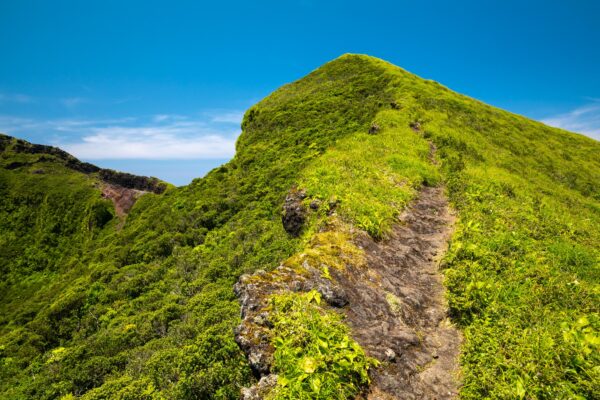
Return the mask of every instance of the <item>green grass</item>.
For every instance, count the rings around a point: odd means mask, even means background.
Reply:
[[[389,231],[398,214],[415,194],[415,190],[423,184],[434,185],[440,181],[440,175],[429,161],[429,146],[426,140],[413,132],[409,127],[409,120],[406,115],[390,110],[385,110],[378,113],[374,119],[381,130],[375,134],[369,134],[367,130],[362,130],[338,141],[321,156],[308,165],[301,175],[300,184],[311,198],[337,202],[340,214],[352,221],[358,227],[366,231],[376,238],[381,238]]]
[[[300,170],[329,147],[331,143],[367,126],[382,102],[378,95],[388,83],[379,68],[366,60],[359,59],[351,63],[334,63],[302,80],[281,89],[250,110],[244,119],[244,133],[237,143],[238,150],[235,159],[184,188],[171,189],[161,196],[143,196],[132,209],[122,230],[116,231],[116,219],[106,225],[82,252],[80,242],[65,239],[78,256],[66,264],[54,257],[29,287],[26,301],[9,294],[1,298],[2,305],[7,305],[0,337],[2,372],[0,396],[13,399],[51,399],[70,394],[92,398],[120,397],[120,393],[141,393],[150,381],[158,395],[171,399],[208,398],[238,398],[240,387],[251,384],[252,376],[244,356],[233,340],[232,330],[239,322],[239,305],[232,288],[240,274],[262,268],[272,268],[306,245],[303,241],[286,235],[281,223],[281,206],[286,193],[296,181]],[[12,244],[31,233],[30,224],[20,224],[3,230],[13,235]],[[0,170],[2,175],[15,182],[31,175],[30,169]],[[3,278],[12,293],[23,294],[15,274]],[[47,364],[46,359],[59,347],[65,348],[66,356],[57,363]],[[15,203],[18,196],[36,190],[31,184],[3,197]],[[64,187],[65,174],[57,170],[55,188],[60,193]],[[69,228],[82,223],[80,217],[63,221]],[[37,208],[31,207],[25,211],[35,218]],[[33,241],[27,248],[36,252],[36,245]]]
[[[495,398],[600,398],[600,351],[598,337],[599,328],[600,214],[597,207],[600,196],[600,159],[593,156],[600,145],[591,139],[549,128],[535,122],[487,107],[471,100],[446,94],[433,100],[420,101],[416,113],[424,121],[425,135],[439,147],[443,175],[460,219],[445,264],[450,307],[455,320],[464,328],[465,342],[461,359],[464,381],[461,397],[466,399]],[[584,329],[585,333],[569,334],[576,329]]]
[[[341,400],[354,398],[361,388],[369,382],[368,370],[372,367],[378,365],[377,361],[367,357],[362,349],[349,335],[350,333],[339,314],[319,307],[321,300],[320,294],[314,290],[305,294],[292,293],[272,296],[273,344],[275,349],[274,356],[273,372],[278,374],[277,385],[268,397],[275,400],[292,399],[337,399]]]
[[[285,260],[292,262],[303,254],[316,264],[343,264],[343,256],[354,256],[348,244],[352,224],[378,238],[385,237],[397,215],[423,185],[445,184],[458,219],[450,249],[443,262],[450,309],[465,336],[461,360],[464,399],[557,399],[600,398],[599,314],[600,294],[600,144],[592,139],[555,129],[486,105],[371,57],[346,55],[273,93],[246,113],[235,159],[184,188],[171,188],[161,195],[146,195],[137,202],[121,230],[109,204],[101,200],[94,180],[46,160],[43,174],[34,174],[35,166],[0,170],[0,263],[0,397],[11,399],[55,399],[63,396],[88,399],[237,399],[240,388],[254,382],[246,360],[234,341],[232,330],[239,322],[239,306],[231,288],[242,273],[274,268]],[[294,323],[314,323],[307,337],[348,334],[338,316],[313,307],[290,322],[295,305],[308,300],[298,295],[279,300],[282,333]],[[310,199],[320,199],[325,206],[311,214],[299,239],[286,234],[281,223],[281,207],[288,191],[295,186],[305,189]],[[281,397],[294,387],[293,396],[311,398],[315,388],[299,372],[301,357],[318,357],[315,348],[295,360],[291,344],[279,344],[278,369],[289,379]],[[364,384],[367,360],[345,370],[325,361],[320,387],[331,389],[349,376],[355,390]],[[2,165],[35,157],[7,152],[2,154]],[[342,359],[348,348],[329,347],[324,359]],[[437,147],[436,164],[430,160],[429,141]],[[326,212],[335,212],[341,222],[332,224]],[[374,122],[381,128],[372,135],[368,131]]]

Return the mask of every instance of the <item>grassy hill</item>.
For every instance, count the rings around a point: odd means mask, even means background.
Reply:
[[[233,329],[240,323],[240,306],[232,288],[241,274],[273,269],[285,260],[291,262],[317,239],[334,248],[346,249],[351,229],[363,230],[378,241],[386,237],[399,215],[423,186],[445,185],[458,219],[443,265],[451,316],[465,336],[461,357],[462,398],[530,398],[535,399],[600,398],[600,156],[600,143],[586,137],[549,127],[452,92],[436,82],[424,80],[390,64],[368,56],[344,55],[295,82],[284,86],[245,112],[235,159],[183,188],[167,187],[163,194],[143,194],[124,218],[117,217],[111,203],[100,196],[102,183],[134,185],[47,148],[31,151],[31,145],[0,136],[0,156],[0,397],[10,399],[174,399],[239,398],[240,389],[255,382],[247,361],[234,339]],[[316,201],[323,206],[307,214],[299,232],[288,233],[282,223],[282,208],[288,195],[302,191],[305,203]],[[318,390],[314,378],[299,378],[288,366],[298,360],[286,358],[279,371],[297,391],[294,398],[331,398]],[[350,371],[334,363],[325,365],[318,386],[333,387],[374,367],[367,362]],[[332,339],[346,329],[333,310],[315,311],[304,305],[308,322],[325,330],[333,326]],[[286,321],[286,312],[298,313],[293,304],[313,303],[298,292],[290,298],[274,299],[280,321]],[[312,253],[331,266],[344,254]],[[361,379],[340,398],[352,397],[367,380]],[[324,355],[334,357],[344,348],[328,346]],[[274,396],[287,398],[284,386]]]

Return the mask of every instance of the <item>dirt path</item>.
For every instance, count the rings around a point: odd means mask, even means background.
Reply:
[[[418,197],[402,215],[389,238],[381,242],[376,242],[366,235],[359,237],[358,244],[366,252],[369,278],[359,271],[345,276],[359,278],[353,282],[341,283],[349,295],[350,303],[345,312],[354,337],[370,355],[384,361],[383,366],[373,373],[368,399],[447,399],[455,397],[458,387],[457,362],[461,340],[460,332],[448,322],[441,275],[439,269],[439,260],[446,250],[454,219],[449,209],[443,189],[426,187],[420,193]]]
[[[389,237],[385,241],[376,242],[364,232],[356,233],[354,241],[365,253],[367,265],[348,265],[343,269],[330,269],[332,279],[323,278],[320,270],[307,266],[307,273],[300,275],[283,265],[270,272],[263,271],[241,277],[235,288],[242,304],[242,323],[236,331],[236,341],[248,356],[249,363],[261,381],[257,386],[242,391],[244,400],[262,398],[261,391],[274,383],[273,377],[269,375],[273,349],[269,339],[268,300],[270,295],[284,291],[301,291],[318,290],[330,306],[338,308],[344,314],[353,336],[369,355],[381,361],[381,366],[372,372],[372,382],[368,391],[358,398],[373,400],[402,399],[450,399],[455,397],[458,389],[457,362],[461,340],[460,332],[448,322],[441,275],[438,261],[446,250],[454,220],[447,203],[443,188],[425,187],[401,216]]]

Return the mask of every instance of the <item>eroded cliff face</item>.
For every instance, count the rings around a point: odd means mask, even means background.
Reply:
[[[95,182],[94,186],[101,190],[101,196],[112,201],[117,216],[121,219],[126,216],[139,197],[147,193],[161,194],[166,190],[167,184],[154,177],[141,176],[113,170],[100,168],[93,164],[81,161],[65,151],[56,147],[29,143],[23,140],[0,134],[0,155],[8,161],[0,163],[0,167],[9,170],[23,170],[33,174],[41,175],[52,173],[52,169],[58,165],[91,177]],[[10,161],[16,157],[17,161]]]
[[[116,214],[120,218],[125,217],[133,206],[139,197],[149,192],[140,190],[125,187],[108,183],[101,184],[102,197],[109,199],[113,202]]]
[[[448,319],[441,276],[439,270],[439,261],[447,247],[454,220],[442,187],[425,187],[401,216],[387,239],[377,242],[363,231],[352,229],[352,242],[363,254],[359,257],[349,257],[340,253],[338,258],[343,264],[342,268],[329,267],[324,275],[322,266],[312,265],[311,260],[305,256],[300,269],[284,264],[270,273],[262,271],[241,278],[235,289],[241,301],[243,322],[236,330],[236,340],[247,355],[252,369],[260,380],[257,385],[242,392],[245,399],[263,398],[276,384],[277,378],[271,371],[274,349],[271,332],[272,327],[270,300],[273,296],[287,291],[300,292],[318,291],[326,303],[325,307],[336,309],[344,315],[353,337],[365,350],[368,355],[377,359],[381,364],[370,372],[372,382],[367,391],[359,396],[366,399],[452,399],[458,392],[458,358],[461,335]]]

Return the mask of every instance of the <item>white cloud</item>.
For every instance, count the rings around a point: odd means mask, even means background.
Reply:
[[[156,160],[189,159],[204,159],[227,158],[232,157],[235,149],[235,139],[214,135],[189,138],[181,138],[171,135],[158,133],[142,132],[144,136],[140,137],[133,134],[115,134],[109,129],[102,133],[84,137],[82,143],[66,144],[60,147],[80,158],[93,160],[108,159],[152,159]]]
[[[155,115],[153,118],[154,122],[162,122],[167,120],[171,117],[169,115],[165,115],[161,114],[162,115]]]
[[[591,137],[600,140],[600,102],[594,101],[593,103],[577,108],[567,113],[561,114],[543,119],[542,122],[548,125],[583,134]]]
[[[30,96],[22,94],[16,94],[0,93],[0,103],[7,102],[25,104],[32,103],[34,102],[34,98]]]
[[[219,123],[225,123],[241,125],[244,113],[243,111],[226,111],[217,113],[212,116],[212,122]]]
[[[163,160],[188,159],[220,159],[233,157],[235,150],[235,142],[239,133],[236,129],[224,129],[221,125],[214,123],[214,115],[201,118],[193,118],[188,116],[164,114],[141,118],[100,119],[96,120],[70,119],[38,120],[0,115],[0,131],[16,135],[20,132],[29,135],[38,133],[46,138],[54,137],[50,144],[60,147],[79,158],[87,160],[132,159]]]
[[[66,107],[69,108],[74,108],[81,104],[86,103],[88,100],[84,98],[80,97],[71,97],[67,98],[64,98],[59,101]]]
[[[133,122],[135,118],[104,119],[94,120],[72,119],[37,120],[32,118],[20,117],[5,115],[0,115],[0,131],[5,133],[18,135],[19,133],[30,134],[38,132],[45,134],[65,132],[63,133],[81,133],[96,126],[111,124],[121,124]]]

